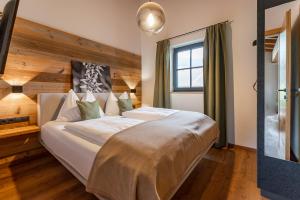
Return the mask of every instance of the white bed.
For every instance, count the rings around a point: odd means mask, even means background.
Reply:
[[[38,124],[41,128],[41,135],[40,139],[43,146],[65,166],[71,173],[85,185],[86,185],[89,174],[94,161],[94,159],[101,146],[88,141],[73,134],[69,131],[65,129],[65,125],[70,124],[70,122],[54,122],[62,105],[67,95],[66,93],[42,93],[38,95]],[[109,93],[101,93],[99,94],[94,94],[100,105],[103,109]],[[83,94],[78,94],[78,96],[83,96]],[[115,94],[118,96],[121,94]]]
[[[41,133],[41,141],[45,148],[49,151],[66,167],[84,184],[86,184],[94,159],[101,146],[92,143],[79,137],[74,135],[67,131],[64,127],[69,122],[57,122],[51,121],[42,126]]]
[[[44,147],[54,156],[75,176],[85,185],[86,185],[87,180],[97,153],[100,149],[103,143],[112,135],[124,129],[142,122],[142,120],[133,119],[129,119],[119,116],[111,117],[113,116],[107,116],[103,118],[81,122],[60,122],[54,121],[56,118],[59,110],[67,94],[59,93],[45,93],[38,95],[38,121],[41,128],[41,135],[40,140]],[[94,95],[98,101],[101,107],[103,108],[108,95],[107,93],[102,93]],[[87,131],[91,137],[85,137],[83,133]],[[105,137],[102,137],[102,142],[97,141],[101,135]],[[103,127],[97,131],[97,126]],[[104,135],[106,130],[108,136]],[[80,96],[83,94],[77,94]]]
[[[53,121],[56,117],[59,110],[65,98],[66,94],[38,94],[38,122],[41,129],[41,142],[48,151],[54,156],[79,180],[85,185],[86,185],[93,167],[95,159],[102,146],[111,136],[120,131],[128,128],[132,126],[139,127],[134,125],[141,123],[141,125],[146,124],[142,122],[158,119],[162,119],[179,111],[173,110],[169,110],[154,108],[143,108],[129,112],[132,116],[128,118],[119,116],[113,117],[107,117],[81,122],[59,122]],[[210,148],[215,141],[215,138],[211,138],[212,140],[197,159],[191,163],[188,167],[187,175],[180,181],[175,191],[177,190],[202,157]],[[108,95],[104,93],[102,94],[95,94],[96,99],[99,101],[101,107],[103,108]],[[99,142],[99,136],[105,135],[107,130],[108,137],[103,137]],[[210,130],[204,130],[210,135],[211,135]],[[104,199],[98,196],[100,195],[95,194],[99,199]],[[212,124],[211,128],[216,125]],[[146,122],[150,124],[154,122]],[[97,128],[102,126],[102,129]]]

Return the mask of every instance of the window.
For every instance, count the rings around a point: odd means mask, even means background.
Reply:
[[[203,42],[177,48],[174,49],[173,60],[174,58],[173,65],[173,87],[175,92],[180,91],[203,91]]]

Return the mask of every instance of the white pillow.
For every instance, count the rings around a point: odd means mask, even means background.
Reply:
[[[119,115],[120,110],[119,112],[118,100],[116,96],[111,92],[110,93],[108,99],[106,103],[106,105],[105,114],[110,116],[114,116]]]
[[[79,101],[79,99],[75,92],[71,89],[68,93],[68,94],[61,108],[57,118],[56,121],[70,122],[79,121],[81,120],[80,112],[78,107],[76,101]]]
[[[129,99],[129,96],[127,92],[122,93],[119,97],[119,99]]]
[[[93,94],[92,92],[88,91],[87,91],[82,98],[81,101],[88,102],[92,102],[97,101],[97,100]],[[99,106],[100,116],[103,117],[105,115],[100,105]]]

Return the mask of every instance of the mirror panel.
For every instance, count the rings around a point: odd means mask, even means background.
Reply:
[[[300,97],[298,91],[300,87],[300,68],[299,64],[300,52],[299,50],[300,46],[299,42],[300,38],[300,0],[295,1],[265,10],[265,98],[265,118],[264,151],[266,156],[292,161],[299,162],[300,156]]]

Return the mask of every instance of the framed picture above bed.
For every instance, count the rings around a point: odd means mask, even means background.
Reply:
[[[85,62],[77,61],[73,61],[71,62],[72,68],[73,86],[73,90],[77,93],[84,93],[88,91],[95,93],[101,93],[110,92],[112,89],[112,85],[110,71],[110,67],[106,65],[103,65]]]

